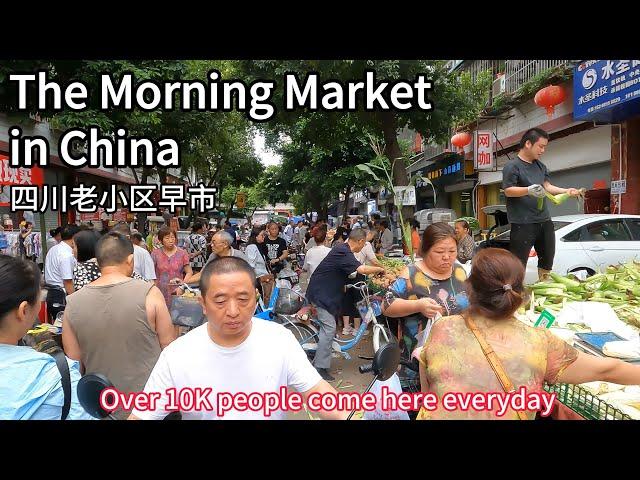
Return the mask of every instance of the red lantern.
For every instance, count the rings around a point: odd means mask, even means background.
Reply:
[[[451,138],[451,144],[463,150],[466,145],[470,144],[471,140],[472,139],[470,134],[466,132],[462,132],[455,135]]]
[[[538,91],[535,96],[534,101],[537,105],[545,108],[549,117],[553,116],[555,106],[563,102],[566,98],[566,94],[564,90],[561,86],[550,85]]]

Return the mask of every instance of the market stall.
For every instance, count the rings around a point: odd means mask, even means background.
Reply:
[[[628,262],[615,266],[610,266],[603,272],[589,277],[577,275],[560,276],[552,273],[549,279],[529,286],[530,299],[527,310],[519,312],[518,319],[539,328],[548,328],[550,332],[571,344],[580,351],[598,356],[618,358],[631,363],[640,363],[640,262]],[[557,393],[557,400],[560,404],[556,410],[557,418],[575,418],[611,420],[616,419],[640,419],[640,386],[626,386],[603,382],[592,382],[580,385],[557,384],[545,386],[546,391]]]

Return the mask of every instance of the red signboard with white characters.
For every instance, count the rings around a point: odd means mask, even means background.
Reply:
[[[10,189],[11,185],[31,185],[42,186],[44,182],[44,170],[38,167],[24,168],[20,167],[16,168],[10,167],[9,162],[9,157],[5,155],[0,154],[0,206],[9,206],[11,200]]]
[[[113,221],[118,222],[124,221],[126,222],[127,221],[127,217],[129,213],[128,209],[124,208],[123,208],[113,213]]]
[[[100,222],[102,217],[102,213],[105,209],[99,208],[95,212],[89,213],[83,212],[79,214],[81,223],[82,222]]]

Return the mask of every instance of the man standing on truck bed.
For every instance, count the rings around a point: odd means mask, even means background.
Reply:
[[[542,209],[538,209],[538,199],[544,199],[546,191],[553,195],[568,193],[572,196],[577,196],[581,193],[575,188],[560,188],[551,184],[548,168],[538,159],[543,155],[550,136],[543,129],[533,128],[526,132],[521,139],[519,152],[516,158],[507,162],[503,169],[503,188],[505,193],[508,219],[511,225],[510,240],[510,251],[519,258],[525,267],[532,247],[534,247],[538,257],[538,278],[543,279],[552,270],[555,253],[555,230],[545,200]]]

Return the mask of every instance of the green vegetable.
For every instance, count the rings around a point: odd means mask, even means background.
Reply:
[[[556,205],[558,205],[565,202],[566,200],[570,198],[570,194],[566,193],[555,195],[549,194],[551,193],[546,192],[546,197]]]
[[[566,285],[562,283],[547,283],[541,282],[543,283],[538,283],[533,285],[531,288],[535,290],[539,290],[549,288],[559,288],[563,290],[564,290],[568,289]]]
[[[564,295],[564,290],[559,288],[545,288],[547,289],[542,289],[536,290],[536,294],[548,296],[560,296]]]
[[[549,280],[528,286],[534,299],[532,307],[534,311],[539,312],[546,309],[556,314],[567,302],[576,301],[590,301],[610,304],[620,319],[630,325],[640,328],[640,262],[632,261],[624,264],[609,266],[605,269],[606,273],[599,273],[581,282],[571,276],[562,276],[552,272]]]
[[[577,280],[573,280],[569,278],[565,277],[563,277],[553,272],[550,272],[550,275],[555,282],[564,284],[568,287],[578,287],[582,284]]]

